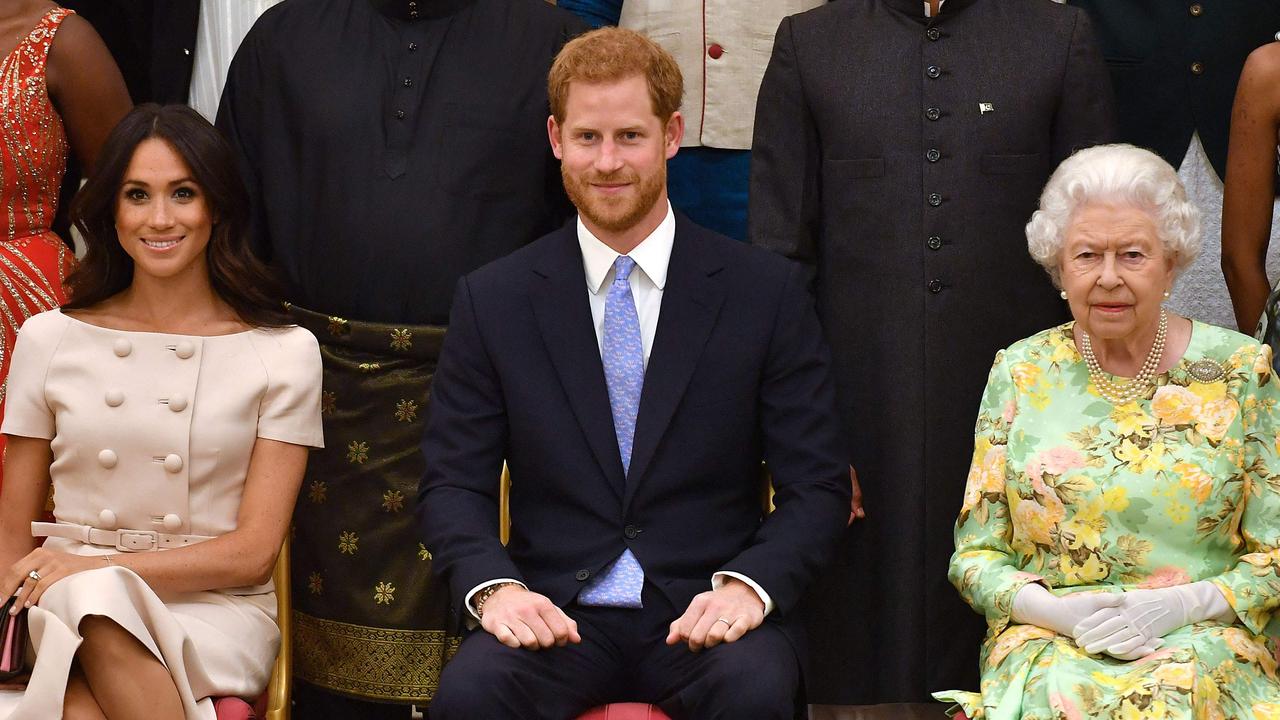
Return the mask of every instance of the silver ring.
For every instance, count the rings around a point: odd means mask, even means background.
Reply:
[[[725,623],[727,627],[732,627],[732,622],[727,619],[723,617],[719,618],[718,618],[716,622]]]
[[[32,580],[38,582],[41,580],[41,575],[35,570],[33,570],[28,573],[28,577]]]

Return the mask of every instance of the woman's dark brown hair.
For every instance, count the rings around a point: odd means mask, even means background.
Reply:
[[[112,130],[98,156],[95,170],[73,200],[70,217],[85,239],[88,254],[66,280],[70,298],[62,307],[69,309],[88,308],[128,288],[133,278],[133,263],[118,240],[114,224],[124,176],[138,146],[148,138],[162,139],[183,159],[204,195],[211,216],[215,218],[206,252],[210,283],[214,291],[246,324],[269,327],[289,324],[279,293],[279,284],[272,270],[252,252],[248,230],[249,199],[232,150],[220,133],[197,112],[187,106],[146,103],[135,108]]]

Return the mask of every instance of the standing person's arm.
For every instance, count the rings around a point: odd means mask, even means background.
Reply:
[[[791,18],[784,18],[777,32],[773,52],[763,78],[757,101],[751,159],[748,232],[750,242],[804,263],[809,269],[811,282],[817,258],[821,211],[820,200],[821,155],[817,128],[809,107],[798,62]]]
[[[1056,167],[1060,162],[1077,150],[1103,143],[1113,142],[1117,138],[1115,102],[1111,80],[1087,12],[1072,8],[1076,18],[1065,64],[1061,96],[1053,123],[1053,148],[1052,167]]]
[[[46,74],[49,95],[63,121],[71,148],[86,174],[90,171],[108,134],[133,106],[122,76],[106,46],[88,22],[76,15],[69,15],[62,21],[48,54]]]
[[[261,100],[264,89],[263,75],[266,71],[261,55],[256,25],[248,33],[237,50],[228,71],[217,113],[216,126],[227,138],[234,149],[250,202],[250,235],[252,246],[259,257],[268,262],[272,259],[268,225],[263,204],[260,170],[263,117]]]
[[[1241,332],[1252,333],[1262,312],[1270,290],[1265,264],[1270,235],[1275,187],[1276,147],[1280,137],[1280,43],[1274,43],[1255,50],[1245,64],[1238,87],[1232,114],[1222,221],[1222,269],[1231,298],[1238,328]]]

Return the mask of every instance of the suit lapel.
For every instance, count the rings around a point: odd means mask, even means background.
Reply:
[[[625,488],[623,508],[627,508],[682,398],[703,351],[721,306],[724,291],[715,276],[723,267],[688,220],[677,214],[676,234],[656,333],[645,375],[638,416],[631,464]]]
[[[581,255],[577,242],[575,225],[571,222],[561,231],[552,247],[533,268],[535,276],[530,286],[530,298],[545,345],[574,414],[603,473],[619,497],[623,496],[624,478],[597,340],[592,319]]]

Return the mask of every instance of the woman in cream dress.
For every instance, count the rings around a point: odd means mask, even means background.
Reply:
[[[246,200],[229,150],[213,128],[188,107],[139,106],[114,130],[72,212],[90,250],[82,266],[69,279],[73,298],[63,308],[36,315],[21,329],[13,360],[3,432],[9,437],[0,524],[0,593],[17,594],[28,608],[34,663],[26,693],[0,701],[0,718],[214,718],[211,696],[254,696],[265,688],[278,645],[274,594],[269,578],[291,514],[310,446],[320,447],[320,352],[307,330],[284,326],[266,269],[253,259],[244,234]],[[40,516],[51,481],[56,523],[31,522]]]

